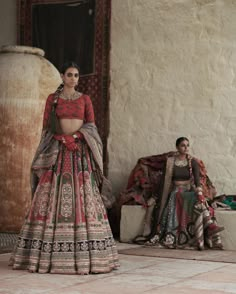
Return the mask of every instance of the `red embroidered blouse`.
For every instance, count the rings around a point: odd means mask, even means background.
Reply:
[[[92,102],[89,96],[82,94],[81,96],[74,100],[66,100],[62,98],[59,97],[57,101],[56,111],[56,115],[57,115],[59,119],[64,118],[73,119],[80,119],[87,123],[91,122],[95,123],[94,113],[93,109]],[[46,128],[50,115],[54,101],[54,94],[50,94],[47,99],[44,114],[43,123],[43,127]]]

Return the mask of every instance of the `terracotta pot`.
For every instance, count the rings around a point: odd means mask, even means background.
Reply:
[[[31,201],[30,176],[30,168],[32,160],[40,139],[44,107],[47,96],[55,90],[61,81],[59,73],[53,65],[49,61],[44,58],[44,51],[38,48],[27,47],[23,46],[3,46],[0,51],[0,135],[0,198],[1,202],[0,209],[0,232],[11,231],[19,231]]]

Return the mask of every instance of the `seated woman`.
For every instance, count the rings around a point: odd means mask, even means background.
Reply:
[[[195,248],[201,250],[206,247],[211,248],[223,249],[219,233],[224,228],[217,226],[214,215],[214,211],[209,205],[215,194],[215,189],[208,177],[202,161],[192,157],[188,154],[189,148],[189,139],[182,137],[177,139],[176,144],[177,152],[170,152],[165,154],[143,158],[139,160],[129,179],[127,190],[121,196],[120,205],[139,203],[147,207],[145,228],[144,233],[146,245],[157,245],[161,247],[172,248]]]

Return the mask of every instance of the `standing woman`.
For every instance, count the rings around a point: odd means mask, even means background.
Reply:
[[[10,262],[14,269],[26,269],[31,272],[48,273],[80,274],[99,273],[107,273],[119,266],[116,247],[109,224],[104,204],[110,201],[102,192],[110,190],[103,186],[109,183],[103,176],[102,153],[102,144],[95,125],[93,108],[90,97],[75,90],[79,80],[79,68],[73,61],[64,65],[61,72],[63,83],[55,93],[49,95],[47,100],[44,114],[42,138],[31,167],[31,180],[33,197],[31,206],[27,215]]]

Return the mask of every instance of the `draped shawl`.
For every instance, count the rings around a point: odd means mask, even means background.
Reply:
[[[115,197],[113,196],[112,191],[111,183],[104,177],[103,172],[103,149],[102,142],[98,133],[97,128],[94,123],[86,123],[78,130],[83,134],[84,138],[92,153],[96,164],[93,171],[99,188],[100,190],[103,201],[106,208],[110,208],[115,201]],[[55,166],[60,149],[60,142],[54,139],[54,135],[49,129],[43,130],[40,142],[33,160],[31,168],[31,181],[32,197],[34,194],[40,177],[44,172],[46,170],[52,168]]]

